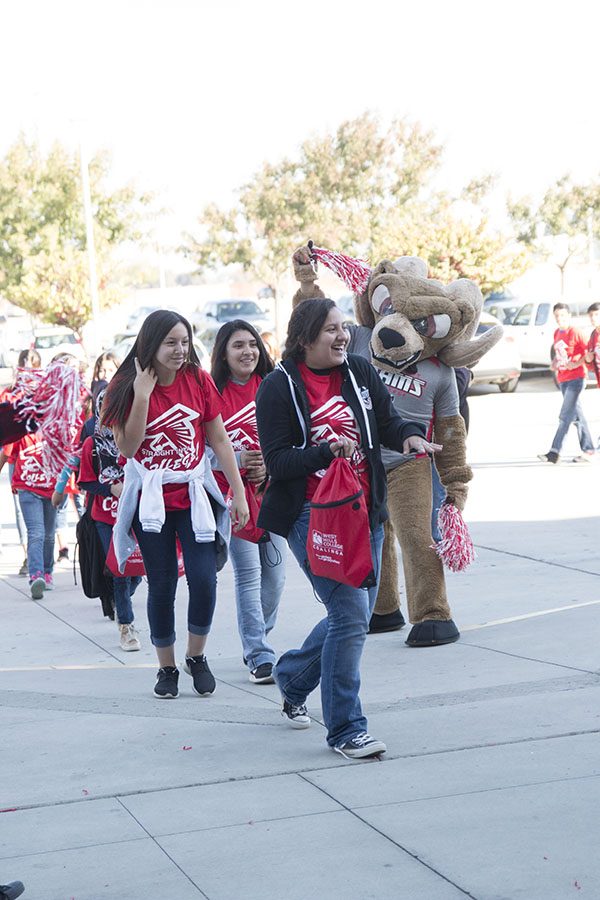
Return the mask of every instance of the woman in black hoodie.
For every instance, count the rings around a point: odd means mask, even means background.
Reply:
[[[283,697],[283,715],[294,728],[307,728],[310,723],[305,704],[308,694],[320,684],[323,714],[329,747],[348,758],[362,758],[385,752],[385,744],[369,736],[359,697],[361,655],[377,592],[384,523],[387,517],[385,472],[380,457],[380,437],[385,446],[404,452],[433,452],[440,447],[425,440],[422,425],[402,419],[395,411],[386,389],[368,361],[353,355],[346,357],[347,336],[342,315],[331,299],[314,299],[297,305],[290,319],[282,362],[262,383],[256,398],[257,422],[262,452],[270,479],[261,507],[259,525],[285,537],[328,614],[313,628],[300,649],[290,650],[279,659],[273,673]],[[325,470],[337,455],[351,459],[368,503],[375,584],[369,588],[356,588],[311,574],[305,561],[310,501]]]

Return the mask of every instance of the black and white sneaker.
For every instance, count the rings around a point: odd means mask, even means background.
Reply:
[[[273,671],[273,663],[264,663],[253,669],[249,674],[249,682],[256,684],[274,684]]]
[[[310,718],[308,715],[306,706],[304,704],[298,705],[294,705],[285,700],[284,699],[281,715],[286,718],[291,727],[297,729],[304,729],[310,727]]]
[[[559,455],[555,450],[551,450],[546,453],[542,454],[538,454],[538,458],[542,461],[554,464],[558,463],[559,459]]]
[[[175,699],[178,695],[178,687],[179,671],[176,667],[166,666],[159,669],[157,675],[157,681],[154,690],[155,696],[161,699]]]
[[[192,657],[186,657],[183,668],[186,673],[192,676],[194,691],[201,696],[212,694],[215,690],[216,686],[216,682],[204,655],[199,655]]]
[[[383,742],[375,739],[365,732],[361,732],[342,744],[334,746],[332,749],[349,759],[373,757],[385,752],[387,748]]]

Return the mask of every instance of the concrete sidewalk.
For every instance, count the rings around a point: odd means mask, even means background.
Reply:
[[[469,454],[476,470],[467,513],[479,557],[467,573],[449,577],[449,594],[462,640],[443,648],[416,650],[404,646],[405,632],[369,637],[364,656],[362,697],[371,733],[389,745],[383,761],[348,762],[326,749],[318,695],[310,697],[311,729],[294,732],[281,720],[276,687],[251,685],[242,666],[229,566],[220,578],[217,614],[207,653],[218,687],[211,699],[194,696],[183,672],[177,701],[160,703],[152,695],[156,665],[145,621],[143,585],[134,601],[144,649],[131,655],[120,652],[116,626],[102,617],[98,602],[85,599],[68,569],[56,571],[56,590],[37,603],[30,599],[26,581],[14,574],[21,562],[4,473],[0,485],[3,553],[0,557],[0,720],[2,727],[0,778],[0,881],[24,880],[27,900],[193,900],[269,900],[319,898],[542,900],[600,896],[598,813],[600,806],[600,577],[598,504],[600,465],[543,465],[534,456],[544,450],[558,411],[557,394],[517,394],[474,396]],[[322,612],[292,559],[274,641],[279,652],[299,642]],[[586,408],[595,435],[600,428],[599,392],[586,392]],[[184,601],[180,596],[178,634],[185,634]]]

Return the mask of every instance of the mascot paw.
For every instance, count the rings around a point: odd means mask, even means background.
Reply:
[[[460,633],[453,620],[426,620],[414,625],[411,630],[406,641],[407,645],[413,647],[424,647],[440,645],[453,642],[459,639]]]
[[[397,610],[388,614],[381,615],[373,613],[371,617],[368,633],[372,634],[388,632],[399,630],[406,624],[403,616],[400,610]]]

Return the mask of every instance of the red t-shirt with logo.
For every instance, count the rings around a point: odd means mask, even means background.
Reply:
[[[42,455],[45,443],[39,433],[26,435],[16,443],[6,445],[3,449],[9,463],[14,463],[14,468],[11,486],[13,490],[26,490],[45,498],[50,499],[54,491],[55,480],[48,476],[44,470],[42,462]]]
[[[587,350],[587,345],[583,336],[577,329],[570,327],[566,329],[556,329],[554,335],[554,345],[557,379],[559,383],[587,377],[587,369],[584,362],[572,369],[565,368],[566,364],[575,357],[584,355]]]
[[[88,494],[88,498],[91,498],[90,513],[92,519],[114,526],[116,520],[118,504],[118,498],[112,495],[104,496],[97,494]],[[90,435],[84,442],[80,455],[79,482],[98,482],[98,475],[94,468],[93,454],[94,444],[93,439]]]
[[[260,450],[256,418],[256,394],[261,383],[261,378],[255,372],[246,384],[240,384],[229,380],[223,389],[222,394],[223,403],[222,414],[224,425],[231,442],[234,451],[249,450]],[[226,494],[229,488],[229,484],[223,472],[215,470],[214,474],[221,491]],[[241,475],[246,472],[242,468]]]
[[[204,422],[214,420],[222,412],[222,399],[210,375],[200,368],[189,366],[177,373],[174,383],[167,386],[156,384],[150,398],[144,438],[135,456],[136,460],[149,469],[165,468],[185,471],[195,468],[204,454],[205,444]],[[188,483],[178,484],[163,484],[166,511],[190,508]]]
[[[587,349],[593,354],[592,364],[590,364],[593,368],[595,373],[598,385],[600,388],[600,335],[597,329],[594,329],[590,336]]]
[[[341,391],[343,378],[341,369],[335,368],[323,374],[315,373],[302,362],[298,366],[306,390],[311,418],[310,446],[316,446],[324,442],[330,443],[342,436],[350,438],[356,442],[357,448],[352,459],[352,463],[361,483],[368,506],[370,497],[370,483],[367,459],[361,447],[361,434],[353,412],[342,395]],[[327,469],[323,469],[309,475],[307,481],[306,498],[310,501]]]

